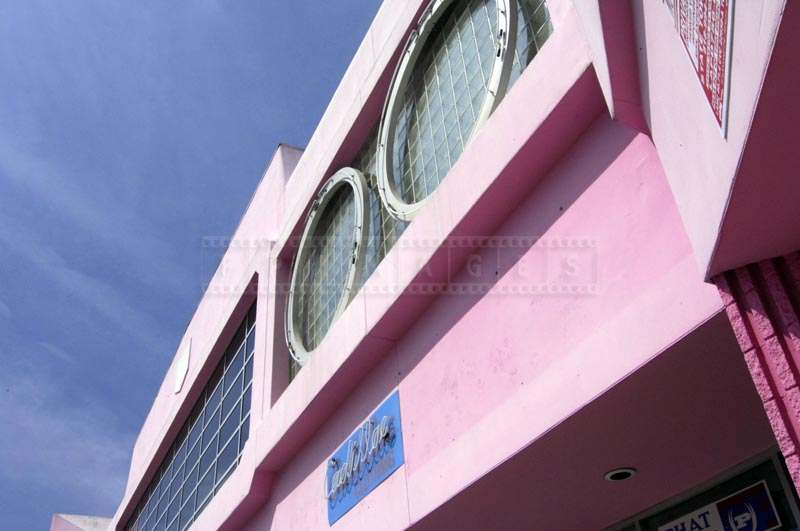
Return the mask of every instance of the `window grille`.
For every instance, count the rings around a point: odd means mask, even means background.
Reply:
[[[296,257],[287,307],[286,331],[291,357],[302,366],[327,333],[332,323],[344,309],[354,293],[354,288],[361,277],[365,253],[364,238],[369,220],[366,187],[362,173],[352,168],[345,168],[336,173],[321,189],[309,213],[298,253]]]
[[[552,21],[545,0],[517,0],[517,34],[515,44],[515,49],[509,82],[509,88],[514,84],[542,47],[553,31]]]
[[[353,161],[352,166],[341,171],[351,175],[352,187],[333,190],[326,184],[312,209],[293,271],[287,318],[287,339],[292,356],[290,377],[294,376],[314,348],[319,345],[331,325],[402,234],[410,220],[449,171],[481,124],[543,46],[553,29],[545,0],[433,0],[409,41],[398,66],[380,123],[376,126]]]
[[[378,189],[378,163],[377,159],[378,151],[378,125],[375,126],[352,163],[352,167],[359,169],[363,174],[367,183],[370,220],[367,234],[365,263],[361,277],[356,289],[357,290],[363,285],[406,228],[408,223],[393,217],[385,207],[381,201]]]
[[[500,95],[504,92],[511,66],[508,33],[514,22],[509,11],[510,0],[435,0],[423,18],[417,31],[413,33],[398,66],[384,113],[379,147],[382,172],[379,190],[388,209],[399,219],[410,220],[452,167],[479,126],[488,116]]]
[[[190,416],[182,427],[171,448],[152,479],[125,529],[129,531],[147,531],[156,530],[177,531],[185,529],[192,523],[237,466],[242,451],[249,435],[256,307],[254,302],[199,398]]]

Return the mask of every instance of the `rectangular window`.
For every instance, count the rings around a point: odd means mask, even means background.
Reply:
[[[188,527],[218,490],[236,466],[249,433],[249,427],[252,380],[252,360],[254,349],[256,303],[253,303],[184,425],[140,501],[125,529],[130,531],[171,530],[182,530]]]

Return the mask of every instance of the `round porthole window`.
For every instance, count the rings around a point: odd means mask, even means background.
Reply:
[[[310,354],[321,342],[333,322],[345,308],[353,295],[355,281],[360,277],[364,259],[364,238],[368,231],[369,217],[366,212],[368,207],[365,181],[361,172],[351,168],[345,168],[336,172],[323,187],[311,207],[294,265],[287,307],[286,334],[291,355],[302,367],[307,361]]]
[[[517,8],[514,0],[434,0],[424,14],[417,28],[411,35],[398,65],[384,110],[379,140],[379,192],[387,208],[395,217],[407,221],[411,219],[448,172],[482,123],[486,120],[506,89],[514,52],[508,37],[516,35]]]

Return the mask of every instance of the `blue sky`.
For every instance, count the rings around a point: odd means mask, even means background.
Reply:
[[[0,364],[0,520],[9,529],[48,529],[51,512],[112,515],[123,493],[132,444],[214,265],[202,257],[202,237],[231,235],[278,142],[305,146],[377,9],[380,0],[194,0],[156,1],[83,0],[7,0],[0,3]]]

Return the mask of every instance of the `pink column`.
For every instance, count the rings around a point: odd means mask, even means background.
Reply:
[[[719,289],[725,305],[727,314],[744,355],[748,367],[795,485],[800,490],[800,370],[800,253],[796,252],[788,255],[748,265],[719,275],[713,279]]]

